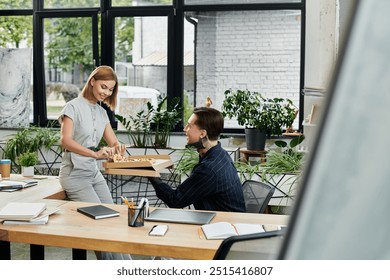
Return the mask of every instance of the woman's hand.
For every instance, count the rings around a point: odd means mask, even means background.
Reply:
[[[97,153],[96,151],[97,157],[98,158],[112,158],[115,153],[115,147],[102,147]]]
[[[126,149],[125,145],[123,144],[118,144],[114,146],[115,150],[115,154],[121,154],[119,155],[124,156]]]

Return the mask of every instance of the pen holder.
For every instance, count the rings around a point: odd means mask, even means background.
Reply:
[[[139,227],[144,226],[145,211],[145,207],[142,207],[138,208],[128,208],[128,226],[135,227]]]

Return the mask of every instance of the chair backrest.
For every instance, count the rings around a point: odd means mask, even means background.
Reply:
[[[273,231],[237,236],[232,236],[224,239],[216,252],[213,259],[216,260],[228,260],[226,259],[235,260],[265,259],[269,260],[272,259],[276,259],[282,242],[283,235],[285,231],[283,230],[277,230]]]
[[[246,212],[251,213],[264,213],[267,207],[270,200],[274,194],[275,188],[265,183],[257,181],[251,180],[246,180],[242,185],[246,207]]]

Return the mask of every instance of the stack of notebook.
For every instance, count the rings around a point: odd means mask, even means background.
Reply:
[[[58,211],[59,208],[47,209],[45,203],[37,203],[15,202],[10,202],[1,209],[0,210],[0,220],[2,220],[4,224],[47,224],[49,215]]]

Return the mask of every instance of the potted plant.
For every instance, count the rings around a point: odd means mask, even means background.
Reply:
[[[166,102],[167,98],[166,97],[160,101],[157,106],[156,110],[153,111],[153,117],[152,119],[154,123],[155,138],[154,145],[157,148],[166,148],[168,144],[170,135],[172,130],[175,126],[181,119],[182,111],[179,105],[180,99],[176,97],[173,99],[171,104],[167,104],[165,110],[163,110],[163,106]]]
[[[127,118],[122,116],[118,114],[115,114],[116,119],[125,127],[128,133],[129,142],[133,142],[134,146],[139,148],[142,147],[146,147],[150,145],[151,139],[151,128],[150,126],[152,118],[152,113],[153,107],[149,101],[147,104],[147,110],[142,110],[135,115],[136,116],[131,116],[131,115]]]
[[[262,180],[269,182],[273,182],[277,184],[282,183],[283,188],[285,191],[284,197],[287,205],[288,199],[292,198],[298,183],[301,177],[303,169],[305,157],[305,153],[297,150],[297,146],[305,139],[303,135],[292,138],[290,142],[279,140],[275,142],[276,148],[267,153],[265,165],[262,168],[261,174]],[[279,205],[274,208],[273,212],[278,212],[282,202],[282,199]]]
[[[147,102],[147,109],[137,113],[135,117],[129,115],[128,119],[115,113],[115,116],[120,123],[126,128],[131,139],[135,147],[146,147],[152,145],[157,148],[167,148],[168,143],[171,132],[174,127],[181,119],[182,111],[179,106],[180,98],[174,98],[171,104],[166,104],[167,99],[166,97],[159,101],[156,108],[149,102]],[[154,139],[150,136],[154,130]]]
[[[234,163],[242,181],[250,179],[268,183],[280,189],[283,188],[284,193],[281,193],[282,197],[279,204],[273,208],[273,213],[277,213],[281,210],[282,202],[285,198],[286,206],[288,201],[292,197],[296,187],[301,177],[304,164],[305,153],[297,150],[297,146],[304,140],[304,135],[292,138],[289,142],[281,140],[278,140],[274,143],[276,147],[272,148],[267,154],[265,163],[253,163],[240,160],[234,162]]]
[[[57,130],[52,129],[48,127],[32,127],[30,128],[25,128],[21,130],[14,134],[10,135],[4,147],[4,156],[9,159],[14,163],[18,165],[17,160],[18,156],[24,153],[29,152],[35,152],[42,148],[48,150],[55,144],[59,142],[59,134]]]
[[[39,163],[38,155],[37,152],[26,152],[21,154],[20,154],[17,159],[18,164],[22,167],[22,175],[25,177],[30,177],[34,176],[34,166]]]
[[[283,129],[285,127],[290,127],[296,116],[296,108],[290,99],[278,98],[265,98],[258,92],[246,90],[234,90],[230,89],[225,91],[225,96],[222,107],[222,112],[225,117],[236,118],[239,125],[241,125],[245,127],[247,146],[247,150],[264,150],[266,137],[282,135]]]

